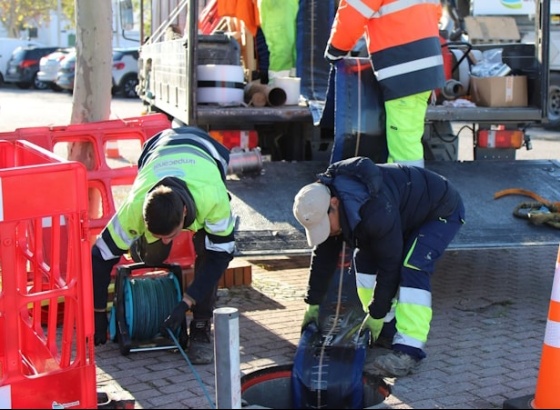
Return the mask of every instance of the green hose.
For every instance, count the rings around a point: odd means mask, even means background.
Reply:
[[[163,322],[172,311],[181,298],[181,291],[177,278],[171,273],[163,276],[161,275],[150,277],[145,276],[140,278],[126,278],[129,282],[131,291],[130,296],[131,300],[124,304],[133,309],[132,322],[128,325],[131,338],[138,341],[147,340],[151,340],[160,334],[160,329]]]

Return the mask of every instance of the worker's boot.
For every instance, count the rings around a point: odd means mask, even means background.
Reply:
[[[382,377],[403,377],[413,372],[419,365],[419,360],[405,353],[393,350],[388,354],[382,356],[376,357],[373,363],[373,368],[371,372],[373,374]]]
[[[105,311],[99,312],[95,311],[94,314],[95,327],[94,340],[94,345],[97,346],[106,343],[107,339],[108,323],[107,313]]]
[[[209,320],[193,320],[190,324],[189,340],[188,357],[192,364],[209,364],[213,362],[214,354],[214,348],[211,335],[211,325]]]

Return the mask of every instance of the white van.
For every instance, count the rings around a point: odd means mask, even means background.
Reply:
[[[27,40],[11,38],[0,38],[0,85],[4,83],[5,73],[8,61],[11,57],[12,53],[17,47],[22,46],[44,46],[44,44],[37,41],[31,40]]]

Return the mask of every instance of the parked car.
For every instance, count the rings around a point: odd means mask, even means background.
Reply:
[[[70,91],[72,94],[74,86],[75,71],[76,59],[76,52],[72,51],[60,62],[60,66],[57,73],[55,83],[60,89]]]
[[[0,39],[0,85],[5,81],[6,69],[7,63],[13,52],[17,47],[24,46],[45,46],[41,43],[33,40],[28,40],[4,37]]]
[[[112,95],[120,95],[126,98],[137,98],[136,87],[138,84],[138,64],[139,52],[137,47],[132,48],[124,48],[114,49],[113,54],[113,59],[112,74],[113,80]]]
[[[71,53],[75,48],[61,48],[45,56],[40,59],[39,70],[37,74],[38,80],[42,82],[47,84],[53,91],[61,91],[62,89],[56,83],[57,74],[60,67],[61,61]]]
[[[137,98],[136,87],[138,83],[138,52],[137,48],[132,48],[128,49],[114,49],[113,53],[112,74],[112,86],[111,91],[112,95],[119,95],[128,98]],[[72,92],[74,84],[76,57],[75,53],[70,53],[61,63],[57,76],[56,84],[61,88]]]
[[[14,50],[7,64],[5,80],[7,82],[15,83],[18,88],[26,89],[32,86],[36,89],[45,89],[49,86],[37,79],[37,75],[39,68],[39,64],[41,57],[51,53],[59,48],[57,47],[36,47],[20,46]]]

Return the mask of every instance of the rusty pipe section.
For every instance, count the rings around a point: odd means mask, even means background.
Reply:
[[[282,88],[269,86],[256,81],[249,83],[245,86],[244,99],[246,103],[256,107],[271,106],[281,106],[285,104],[287,99],[287,94]]]

